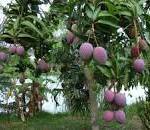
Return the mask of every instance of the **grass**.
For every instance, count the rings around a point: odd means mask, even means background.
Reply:
[[[89,117],[73,116],[72,115],[68,113],[64,113],[52,114],[44,112],[40,112],[42,113],[39,113],[32,118],[28,119],[26,122],[22,122],[14,115],[7,116],[5,115],[0,115],[0,130],[91,130],[90,123],[90,119]],[[144,129],[140,120],[136,112],[136,106],[134,103],[134,105],[126,107],[127,119],[126,123],[123,125],[121,125],[115,122],[116,121],[109,123],[105,123],[103,120],[102,122],[101,115],[103,114],[100,114],[99,125],[100,123],[100,130],[144,130]]]

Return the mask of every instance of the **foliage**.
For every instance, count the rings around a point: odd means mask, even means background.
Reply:
[[[129,1],[130,0],[121,1],[123,0],[112,1],[108,0],[98,1],[99,0],[91,1],[80,1],[76,0],[74,1],[63,2],[57,3],[58,2],[52,4],[52,8],[57,9],[58,15],[63,13],[59,10],[63,10],[64,15],[67,25],[68,30],[74,33],[75,37],[79,37],[80,41],[76,44],[72,44],[70,45],[66,43],[66,40],[63,40],[63,47],[61,46],[53,51],[56,58],[56,63],[61,65],[61,80],[64,84],[63,91],[65,96],[66,95],[71,92],[75,93],[79,89],[74,89],[74,85],[77,77],[80,77],[80,72],[83,73],[84,64],[80,58],[78,51],[80,46],[83,42],[87,41],[92,43],[94,47],[99,46],[105,47],[107,50],[109,58],[105,65],[99,65],[96,61],[92,60],[88,62],[94,73],[94,78],[97,83],[96,89],[98,94],[102,88],[115,87],[119,91],[121,90],[123,85],[126,90],[132,87],[136,87],[140,80],[140,84],[143,85],[148,81],[149,69],[148,61],[147,61],[149,54],[148,52],[142,52],[140,57],[145,59],[146,65],[144,72],[138,75],[133,68],[132,64],[134,60],[131,56],[131,47],[137,43],[138,37],[144,37],[149,42],[148,29],[147,31],[148,25],[144,29],[145,23],[148,22],[146,17],[148,16],[147,12],[144,7],[144,2],[139,0]],[[132,28],[137,31],[131,37],[130,34]],[[121,32],[117,32],[121,28],[124,30]],[[81,84],[82,78],[78,78]],[[76,25],[76,29],[71,28]],[[78,75],[75,70],[79,71]],[[70,97],[68,98],[73,100],[70,101],[75,101]],[[67,93],[64,91],[67,90]]]
[[[137,106],[138,110],[137,108],[138,111],[137,111],[140,118],[143,124],[147,130],[149,130],[150,128],[150,115],[149,117],[150,111],[150,103],[147,101],[140,100],[140,103],[139,101]]]
[[[23,95],[21,97],[24,103],[23,107],[25,107],[25,108],[30,104],[26,102],[26,98],[32,100],[33,93],[32,86],[33,86],[35,81],[37,81],[42,84],[38,91],[41,91],[37,93],[43,96],[43,101],[46,97],[44,96],[45,92],[49,92],[49,90],[44,86],[46,85],[42,83],[47,79],[43,79],[39,76],[46,75],[37,70],[37,62],[40,58],[44,58],[46,61],[50,59],[48,57],[50,49],[52,49],[55,42],[52,38],[52,32],[54,31],[55,27],[53,23],[46,22],[50,19],[41,16],[45,13],[41,11],[40,11],[38,6],[41,4],[47,3],[49,1],[38,1],[40,0],[32,1],[16,0],[13,4],[13,2],[8,5],[8,7],[4,8],[4,12],[7,17],[5,21],[3,29],[0,36],[0,39],[7,42],[9,45],[13,45],[17,46],[21,45],[24,46],[25,50],[26,51],[24,56],[20,57],[15,55],[10,54],[6,48],[2,46],[1,48],[4,49],[9,56],[7,63],[3,63],[4,69],[3,67],[4,70],[2,74],[3,78],[6,74],[7,75],[9,79],[8,79],[11,83],[9,87],[9,90],[6,90],[8,94],[8,97],[13,96],[15,96],[16,103],[18,102],[17,99],[19,95]],[[31,79],[33,84],[29,83],[21,83],[21,85],[17,85],[17,79],[21,79],[20,78],[22,75],[25,81],[26,78]],[[30,49],[33,48],[35,57],[35,61],[31,61],[29,56],[28,49]],[[39,18],[38,16],[40,13],[41,17]],[[33,107],[37,106],[35,105],[35,103]],[[1,87],[4,88],[5,86]],[[25,115],[25,110],[24,113]]]
[[[1,39],[13,44],[20,44],[24,46],[26,50],[33,48],[35,52],[35,61],[34,65],[28,64],[25,59],[21,60],[25,63],[25,67],[28,75],[32,80],[40,80],[41,73],[36,72],[36,65],[39,58],[42,58],[51,63],[54,63],[60,70],[60,80],[62,83],[62,89],[54,89],[52,93],[55,99],[59,92],[60,94],[62,91],[68,104],[69,109],[74,113],[79,112],[84,113],[89,112],[90,100],[90,94],[87,82],[87,78],[84,73],[85,64],[88,66],[93,74],[93,82],[96,84],[91,88],[96,97],[103,89],[114,88],[117,92],[121,90],[123,86],[127,89],[136,87],[139,82],[140,85],[149,86],[149,65],[149,51],[142,51],[139,57],[145,59],[145,70],[141,73],[136,73],[133,67],[134,58],[131,57],[131,48],[136,45],[140,37],[144,39],[149,44],[150,39],[149,30],[149,16],[148,11],[149,7],[147,3],[145,6],[143,0],[92,0],[83,0],[85,1],[77,0],[55,0],[51,4],[49,11],[45,13],[39,10],[37,6],[41,4],[41,1],[30,1],[16,0],[16,3],[12,3],[9,5],[9,9],[5,9],[5,13],[7,17],[1,37]],[[107,50],[108,60],[105,65],[98,64],[95,60],[91,59],[85,63],[80,57],[78,52],[80,45],[84,42],[90,42],[95,47],[99,46],[103,47]],[[68,44],[65,35],[61,43],[59,38],[54,37],[53,32],[57,31],[60,24],[65,24],[67,31],[71,31],[75,37],[79,39],[76,43]],[[23,63],[19,61],[19,65],[23,66]],[[54,101],[58,104],[57,100]],[[121,32],[117,31],[121,29]]]

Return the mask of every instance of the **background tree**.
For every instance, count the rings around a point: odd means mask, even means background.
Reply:
[[[8,4],[8,8],[4,8],[4,12],[7,17],[3,29],[1,36],[1,40],[3,40],[7,42],[11,45],[9,48],[12,52],[12,49],[16,49],[16,51],[12,53],[18,52],[17,51],[18,46],[22,46],[24,47],[26,52],[22,55],[18,57],[10,52],[9,55],[11,57],[9,60],[9,64],[4,64],[7,69],[6,71],[10,71],[11,75],[10,73],[10,81],[12,77],[15,79],[19,78],[22,85],[22,87],[16,87],[16,82],[12,84],[12,88],[11,92],[15,92],[16,99],[16,103],[19,101],[23,105],[16,107],[18,108],[23,107],[23,111],[21,110],[23,114],[20,116],[26,116],[26,114],[32,115],[36,113],[40,109],[38,103],[43,101],[44,99],[44,95],[47,89],[46,89],[44,84],[40,85],[43,81],[41,77],[39,77],[45,73],[49,72],[50,68],[49,70],[50,65],[47,63],[49,59],[48,54],[49,56],[49,52],[52,48],[55,42],[52,38],[52,33],[55,28],[54,24],[46,21],[50,20],[41,16],[45,13],[39,10],[39,5],[42,4],[49,2],[47,1],[27,1],[17,0],[13,3]],[[28,49],[30,49],[33,48],[35,57],[35,61],[30,62],[32,61],[29,59]],[[26,77],[33,81],[32,85],[24,83]],[[26,111],[27,106],[29,108],[29,112],[27,114]],[[30,99],[28,103],[26,102],[26,98]],[[21,114],[20,110],[18,110],[18,114],[20,115]],[[7,51],[5,52],[8,53],[8,49],[3,48]],[[40,19],[37,15],[41,15]],[[16,89],[20,91],[16,93]],[[20,93],[23,96],[19,97]],[[36,82],[40,80],[40,83]],[[21,119],[24,121],[24,117]],[[6,73],[4,71],[3,75]],[[13,60],[14,62],[11,61]]]

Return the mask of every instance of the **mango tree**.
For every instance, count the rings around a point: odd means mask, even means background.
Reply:
[[[50,58],[48,57],[49,51],[52,47],[55,42],[52,38],[52,32],[55,27],[53,23],[50,24],[46,18],[43,18],[40,10],[38,5],[46,3],[49,1],[31,1],[17,0],[13,3],[9,3],[8,8],[4,8],[4,12],[7,18],[6,18],[1,35],[1,40],[5,41],[9,44],[8,48],[3,46],[5,53],[1,51],[1,61],[5,60],[3,56],[6,52],[9,56],[8,62],[4,64],[6,70],[1,74],[5,75],[8,71],[10,79],[17,80],[19,77],[22,87],[18,86],[15,81],[13,84],[12,82],[11,93],[15,92],[16,102],[20,101],[22,105],[20,106],[17,105],[17,108],[23,108],[22,114],[19,109],[17,114],[21,115],[22,120],[25,121],[24,116],[31,116],[41,109],[39,107],[39,102],[41,103],[45,99],[44,94],[46,89],[44,84],[40,85],[45,79],[40,78],[41,75],[46,76],[49,71],[50,73],[50,65],[48,62]],[[34,52],[35,60],[31,61],[29,56],[28,50],[33,48]],[[26,83],[25,82],[26,77],[32,80],[32,84]],[[30,99],[28,103],[26,102],[26,98]],[[29,109],[28,113],[26,110],[27,106]],[[38,16],[39,13],[41,16],[39,19]],[[18,96],[21,94],[21,97]]]
[[[61,71],[62,73],[60,77],[63,83],[62,85],[63,89],[62,90],[65,95],[67,95],[71,108],[75,111],[86,111],[90,109],[91,114],[91,118],[92,130],[99,130],[98,119],[98,112],[97,93],[102,89],[106,89],[104,96],[105,100],[110,104],[109,111],[104,112],[103,119],[106,121],[111,121],[115,118],[116,121],[120,123],[125,123],[125,113],[123,109],[126,104],[126,99],[124,94],[120,93],[120,90],[124,87],[125,90],[135,87],[140,83],[140,85],[144,85],[145,78],[148,78],[149,70],[147,54],[149,47],[149,38],[147,34],[143,31],[145,26],[146,18],[143,16],[148,12],[145,12],[144,2],[139,0],[127,1],[129,0],[110,0],[104,0],[100,1],[96,0],[91,0],[81,1],[76,0],[72,1],[63,1],[59,3],[54,3],[54,5],[60,7],[60,5],[64,5],[58,11],[58,13],[64,13],[66,24],[68,30],[65,38],[63,41],[63,46],[58,50],[54,50],[57,56],[56,63],[62,63]]]

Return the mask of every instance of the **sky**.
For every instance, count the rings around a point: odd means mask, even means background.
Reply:
[[[8,3],[12,0],[0,0],[0,6],[4,6],[8,5],[6,4]],[[4,18],[3,12],[1,7],[0,8],[0,22],[1,24]]]
[[[0,0],[0,6],[6,6],[7,6],[7,3],[11,3],[10,2],[15,0]],[[0,25],[5,17],[3,13],[2,8],[0,7]],[[47,5],[41,5],[40,8],[44,11],[48,11],[49,7],[48,3]]]
[[[0,5],[4,6],[8,5],[6,4],[11,2],[11,0],[0,0]]]

